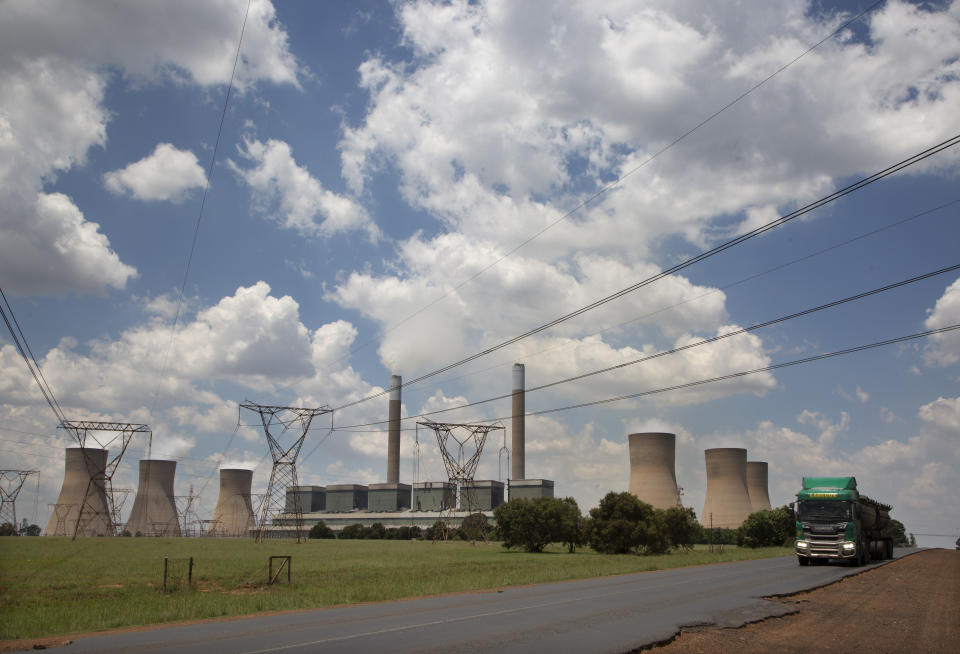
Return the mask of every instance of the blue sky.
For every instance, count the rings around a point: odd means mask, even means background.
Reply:
[[[822,39],[870,3],[771,2],[751,12],[727,3],[481,2],[252,3],[213,172],[208,174],[246,3],[222,0],[128,5],[118,10],[95,4],[6,2],[0,34],[0,195],[0,282],[67,417],[150,423],[154,456],[178,459],[177,494],[203,488],[203,512],[212,512],[219,465],[255,466],[255,492],[270,476],[262,434],[244,425],[232,441],[239,401],[339,407],[384,389],[392,373],[413,379],[557,318],[954,136],[960,129],[960,4],[886,2],[659,155],[663,148]],[[960,508],[944,508],[941,499],[960,492],[960,337],[950,334],[648,398],[528,418],[527,477],[555,479],[557,494],[574,496],[584,510],[628,483],[627,433],[650,430],[678,433],[677,474],[688,505],[703,509],[705,447],[737,446],[770,463],[770,495],[777,505],[790,501],[803,475],[855,474],[865,491],[894,505],[894,515],[906,524],[922,544],[950,544],[960,533]],[[958,148],[952,148],[885,180],[564,324],[403,390],[406,416],[505,394],[513,362],[525,362],[528,387],[584,373],[958,264]],[[715,377],[960,323],[960,276],[955,272],[752,333],[528,396],[527,410],[538,411]],[[6,334],[0,336],[0,445],[8,468],[41,468],[40,492],[24,490],[18,512],[44,524],[59,489],[65,439]],[[386,433],[360,425],[386,419],[385,396],[333,413],[337,431],[312,430],[299,473],[305,484],[384,482]],[[510,410],[504,401],[438,415],[450,422],[502,418]],[[433,437],[420,432],[423,481],[443,476]],[[114,482],[132,488],[146,444],[135,442]],[[209,184],[178,323],[174,319],[205,185]],[[401,481],[413,481],[413,421],[402,442]],[[478,475],[497,479],[499,436],[487,446]]]

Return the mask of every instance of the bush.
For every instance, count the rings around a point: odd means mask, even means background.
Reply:
[[[17,536],[18,534],[17,529],[12,523],[6,522],[0,525],[0,536]]]
[[[670,542],[664,512],[644,503],[628,492],[616,493],[610,492],[601,501],[598,507],[590,510],[590,519],[587,526],[586,538],[592,548],[600,553],[661,553],[668,550]]]
[[[335,539],[337,534],[321,520],[311,528],[308,534],[308,539]]]
[[[778,509],[760,511],[750,514],[741,526],[739,532],[740,537],[738,541],[743,546],[753,548],[762,547],[781,546],[792,540],[795,534],[795,523],[788,508],[783,507]]]
[[[518,498],[498,506],[494,511],[498,534],[504,548],[522,547],[529,552],[542,552],[546,545],[552,542],[562,542],[568,547],[568,551],[573,552],[576,546],[583,543],[583,519],[575,500],[571,498],[558,499],[554,498]]]
[[[430,540],[446,540],[456,535],[455,532],[444,521],[438,520],[433,525],[424,532],[424,538]]]
[[[890,518],[889,522],[881,529],[881,536],[885,537],[889,537],[893,539],[893,545],[896,547],[908,547],[910,543],[905,531],[905,526],[898,520]]]
[[[664,512],[668,535],[672,546],[684,549],[692,549],[693,544],[698,541],[701,536],[702,529],[692,508],[680,507],[671,507]]]
[[[487,516],[482,513],[477,512],[469,515],[463,520],[460,526],[458,535],[461,539],[472,541],[484,539],[488,528],[488,521]]]
[[[364,537],[365,528],[360,524],[354,524],[346,526],[342,529],[339,535],[339,539],[363,539]]]

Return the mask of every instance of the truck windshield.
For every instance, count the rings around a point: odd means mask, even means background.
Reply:
[[[850,503],[841,501],[817,501],[807,500],[798,502],[798,519],[802,521],[848,521],[851,519],[850,514]]]

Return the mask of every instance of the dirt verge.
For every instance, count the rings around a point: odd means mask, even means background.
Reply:
[[[954,653],[960,651],[960,551],[930,549],[821,588],[776,600],[797,609],[796,613],[732,629],[701,627],[685,629],[671,643],[647,650],[656,654],[704,654],[718,652],[777,653],[841,652],[845,654],[865,654],[909,652]]]

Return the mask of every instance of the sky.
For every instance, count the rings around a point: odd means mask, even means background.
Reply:
[[[803,215],[510,345],[498,346],[634,285],[956,136],[960,130],[960,2],[883,1],[843,28],[871,2],[631,2],[620,0],[549,2],[276,2],[225,0],[128,3],[2,0],[0,49],[0,287],[66,417],[148,424],[153,439],[134,438],[113,479],[114,488],[136,488],[138,459],[150,456],[178,460],[176,494],[200,493],[200,517],[213,514],[219,467],[253,467],[255,494],[269,482],[270,458],[257,415],[237,409],[240,402],[335,409],[315,420],[297,466],[302,484],[386,482],[386,389],[392,373],[411,381],[492,348],[496,350],[402,388],[405,418],[509,394],[513,363],[525,364],[527,388],[626,363],[960,264],[960,146],[952,146]],[[805,475],[856,475],[862,492],[886,502],[922,546],[951,546],[959,533],[960,483],[960,332],[941,333],[829,358],[592,406],[550,411],[796,361],[960,324],[960,273],[955,269],[848,303],[527,395],[526,477],[553,479],[557,496],[573,496],[584,512],[629,483],[628,433],[665,430],[677,434],[676,471],[685,504],[702,512],[706,447],[745,447],[749,460],[768,461],[772,503],[790,503]],[[0,448],[6,468],[39,470],[17,500],[18,515],[44,526],[59,492],[65,448],[72,444],[41,395],[8,332],[0,333]],[[506,479],[501,449],[510,442],[509,398],[430,415],[442,422],[501,421],[486,443],[476,478]],[[411,418],[403,422],[401,482],[442,480],[444,474],[434,434]]]

